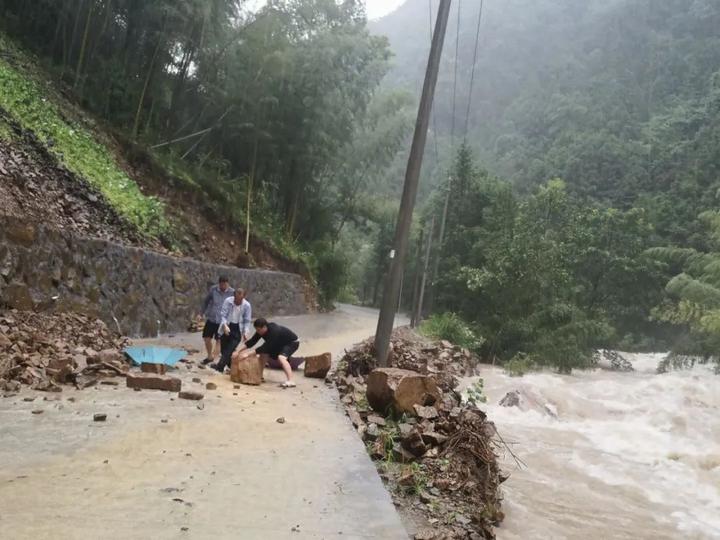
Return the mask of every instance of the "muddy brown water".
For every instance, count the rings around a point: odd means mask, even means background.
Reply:
[[[557,540],[647,539],[652,540],[707,540],[720,538],[720,378],[705,367],[659,375],[654,371],[662,355],[628,355],[637,370],[631,374],[597,370],[566,376],[549,373],[539,373],[513,379],[497,368],[485,368],[482,373],[488,397],[488,414],[525,466],[518,467],[509,453],[503,457],[504,468],[512,474],[504,486],[506,519],[498,531],[498,540],[552,539]],[[506,392],[517,389],[522,393],[523,407],[507,408],[496,405]]]

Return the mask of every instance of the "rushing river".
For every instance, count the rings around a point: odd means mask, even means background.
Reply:
[[[489,415],[524,466],[518,467],[509,453],[503,457],[504,468],[512,475],[504,485],[506,520],[497,533],[500,540],[569,539],[597,540],[616,539],[701,539],[720,538],[720,376],[713,375],[707,366],[660,375],[654,371],[662,355],[625,355],[634,364],[635,372],[625,373],[598,370],[566,376],[548,373],[537,373],[518,378],[509,377],[501,369],[489,368],[483,371]],[[498,401],[510,390],[519,390],[522,397],[520,407],[501,407]]]

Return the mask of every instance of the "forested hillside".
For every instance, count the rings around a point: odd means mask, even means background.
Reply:
[[[307,263],[318,282],[324,300],[329,304],[342,285],[349,258],[333,247],[372,175],[393,158],[408,131],[410,98],[403,94],[377,92],[390,56],[386,39],[368,34],[362,2],[274,0],[255,11],[256,3],[243,0],[136,1],[132,0],[73,0],[32,2],[0,0],[1,78],[3,86],[0,106],[11,119],[39,136],[74,171],[96,185],[121,214],[145,233],[173,248],[183,243],[183,236],[167,218],[176,208],[200,207],[247,249],[245,234],[248,230],[290,257]],[[34,52],[65,96],[90,113],[120,141],[130,162],[142,172],[160,171],[173,185],[154,185],[154,190],[169,197],[145,198],[123,172],[113,170],[95,144],[43,96],[43,76],[30,83],[20,67],[23,48]]]
[[[433,135],[428,142],[425,183],[438,189],[425,208],[425,229],[435,215],[434,242],[437,247],[448,176],[452,176],[445,241],[441,250],[434,248],[439,264],[430,310],[459,312],[483,341],[486,353],[520,360],[529,354],[538,362],[574,364],[595,346],[673,347],[682,351],[715,355],[718,272],[713,267],[720,174],[720,3],[706,0],[625,0],[576,2],[572,0],[487,0],[483,2],[454,2],[437,92]],[[426,1],[410,0],[392,14],[371,25],[373,32],[388,37],[395,56],[384,86],[418,91],[429,45],[430,15]],[[483,10],[473,79],[477,23],[481,4]]]
[[[423,269],[427,268],[424,313],[436,333],[461,324],[467,341],[489,359],[514,361],[513,365],[551,364],[567,369],[588,363],[593,347],[664,348],[716,358],[719,337],[718,206],[720,154],[720,4],[711,0],[460,0],[453,3],[424,166],[411,250],[403,281],[402,306],[410,311],[421,296]],[[384,19],[368,23],[360,0],[272,0],[261,7],[247,0],[72,0],[31,2],[0,0],[0,81],[0,119],[0,140],[16,128],[34,134],[50,155],[98,189],[115,211],[141,234],[174,250],[192,244],[232,243],[244,252],[247,238],[262,239],[292,260],[309,266],[327,305],[337,298],[375,305],[381,297],[419,90],[427,58],[436,1],[410,0]],[[126,168],[109,157],[82,125],[53,105],[62,96],[90,115],[83,122],[109,130],[129,164]],[[33,51],[59,91],[43,93],[45,75],[27,78],[23,50]],[[175,217],[200,212],[193,232],[183,227]],[[210,241],[196,232],[211,225]]]

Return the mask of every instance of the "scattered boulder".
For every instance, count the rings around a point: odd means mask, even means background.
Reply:
[[[324,379],[331,368],[332,362],[332,357],[330,353],[323,353],[325,354],[315,356],[305,357],[305,364],[304,373],[305,377]]]
[[[191,391],[182,391],[177,395],[181,399],[199,401],[204,399],[204,394],[199,392]]]
[[[105,422],[107,418],[107,414],[101,413],[96,413],[95,415],[94,413],[93,420],[95,422]]]
[[[382,417],[375,415],[370,414],[372,415],[368,415],[367,420],[368,423],[375,424],[382,427],[386,426],[386,420]]]
[[[232,360],[230,377],[232,382],[249,385],[260,385],[263,381],[264,361],[257,355],[253,354],[245,358],[238,358]]]
[[[145,373],[129,373],[126,379],[128,388],[152,390],[159,390],[171,392],[181,392],[182,383],[180,379],[166,375],[162,375]]]
[[[509,392],[500,400],[499,405],[505,407],[516,407],[520,406],[521,397],[519,391],[515,390]]]
[[[420,433],[417,429],[413,429],[407,436],[403,437],[401,443],[402,447],[416,457],[421,457],[427,451],[427,447],[423,441],[422,435]]]
[[[367,380],[367,400],[371,407],[376,411],[382,414],[393,412],[399,415],[404,413],[415,414],[414,405],[427,406],[432,405],[441,400],[441,394],[434,379],[430,377],[412,371],[395,368],[379,368],[371,372]]]
[[[212,382],[208,382],[206,385],[206,389],[209,390],[216,390],[218,385]]]
[[[418,418],[431,420],[439,417],[437,409],[433,406],[428,406],[414,405],[415,414],[419,417]]]

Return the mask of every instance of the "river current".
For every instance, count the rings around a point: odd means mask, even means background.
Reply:
[[[523,465],[518,465],[508,451],[503,457],[503,468],[512,475],[503,486],[506,520],[498,530],[499,540],[564,539],[602,540],[611,539],[720,539],[720,376],[712,374],[709,365],[657,375],[655,368],[664,355],[626,355],[636,370],[625,374],[600,369],[565,375],[538,372],[520,378],[507,376],[499,367],[483,369],[488,415]],[[497,404],[508,391],[518,390],[522,399],[519,407],[504,407]]]

